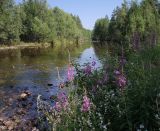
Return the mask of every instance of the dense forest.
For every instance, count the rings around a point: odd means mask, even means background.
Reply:
[[[99,19],[96,21],[93,32],[92,39],[98,41],[111,43],[115,43],[119,45],[125,45],[123,46],[127,48],[127,47],[136,49],[143,46],[145,43],[145,46],[152,46],[157,45],[160,39],[159,37],[160,33],[160,2],[157,0],[143,0],[140,2],[134,1],[128,2],[124,1],[121,7],[118,7],[114,10],[110,20],[109,21],[108,17]]]
[[[78,38],[84,39],[86,37],[90,35],[90,31],[83,28],[82,24],[79,17],[65,12],[57,7],[53,8],[49,8],[49,7],[46,0],[25,0],[21,3],[20,4],[16,4],[14,0],[4,0],[0,1],[0,44],[9,44],[16,43],[21,41],[28,42],[49,42],[55,40],[60,40],[65,39],[70,40],[74,40]]]

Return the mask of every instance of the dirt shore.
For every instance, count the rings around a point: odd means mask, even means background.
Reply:
[[[21,49],[28,48],[46,48],[51,46],[51,44],[49,43],[22,43],[20,44],[8,46],[4,45],[0,46],[0,51],[9,50]]]

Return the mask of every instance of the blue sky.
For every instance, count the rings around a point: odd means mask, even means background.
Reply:
[[[124,0],[47,0],[48,2],[49,7],[53,7],[57,6],[67,12],[70,13],[74,14],[79,16],[81,20],[84,27],[88,29],[93,29],[95,21],[99,18],[105,17],[107,14],[110,17],[112,13],[112,11],[117,7],[115,6],[120,6],[123,1]],[[21,0],[15,0],[18,2],[23,1]]]

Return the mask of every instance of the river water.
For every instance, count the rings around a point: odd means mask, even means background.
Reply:
[[[92,62],[94,59],[96,62],[96,67],[100,67],[100,63],[99,58],[101,53],[100,52],[96,52],[95,48],[89,43],[86,44],[82,44],[77,47],[66,47],[58,46],[52,49],[28,48],[20,50],[14,52],[15,54],[11,56],[5,56],[7,57],[0,58],[0,90],[7,90],[7,88],[14,90],[14,89],[21,90],[22,87],[29,87],[32,91],[32,87],[35,91],[35,87],[37,89],[37,93],[41,93],[41,90],[38,88],[42,88],[42,92],[43,94],[43,89],[48,89],[48,83],[53,84],[53,87],[56,87],[59,83],[57,69],[58,66],[60,76],[65,82],[67,73],[67,68],[69,61],[68,49],[69,51],[71,56],[71,60],[76,63],[83,65],[85,63]],[[54,92],[53,90],[52,93]]]
[[[60,90],[58,87],[59,83],[62,81],[66,81],[67,71],[67,66],[69,62],[68,51],[69,49],[70,55],[72,60],[82,65],[89,62],[96,61],[96,67],[98,68],[101,66],[100,57],[104,54],[105,50],[98,47],[94,47],[91,43],[86,43],[88,44],[84,44],[76,46],[72,45],[64,47],[61,45],[57,46],[52,49],[28,48],[14,51],[8,54],[11,54],[0,58],[0,117],[5,117],[5,119],[11,118],[11,119],[19,114],[19,117],[17,119],[27,118],[26,119],[32,118],[35,114],[36,104],[36,98],[38,94],[42,95],[44,100],[48,100],[52,96],[56,94]],[[27,102],[19,104],[18,98],[23,91],[29,91],[32,95]],[[57,68],[58,66],[60,77],[63,79],[60,81],[58,78]],[[16,112],[20,109],[25,111]],[[53,84],[50,86],[47,84]],[[23,113],[23,118],[22,116]]]

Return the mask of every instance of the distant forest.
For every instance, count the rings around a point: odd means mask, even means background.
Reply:
[[[106,42],[111,43],[115,43],[118,45],[124,45],[124,47],[137,49],[141,47],[149,47],[154,46],[159,43],[160,37],[160,1],[156,0],[142,0],[141,2],[133,1],[129,1],[131,2],[124,1],[121,7],[117,7],[113,12],[113,13],[110,20],[107,16],[104,18],[98,19],[95,24],[92,36],[92,39],[95,41]]]
[[[16,43],[21,41],[28,42],[48,42],[59,39],[65,39],[74,40],[78,38],[85,38],[89,36],[90,35],[90,31],[83,28],[81,21],[79,17],[65,12],[57,7],[53,8],[49,8],[48,3],[47,5],[47,0],[25,0],[21,3],[16,5],[14,0],[1,0],[0,3],[0,44],[9,44]]]

